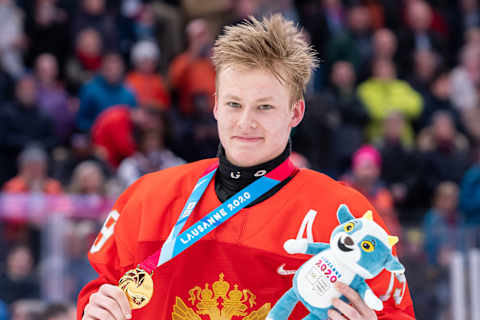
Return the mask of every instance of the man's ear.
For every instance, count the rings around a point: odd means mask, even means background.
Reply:
[[[218,110],[218,97],[216,93],[214,93],[214,101],[215,101],[213,110],[213,114],[215,119],[218,120],[217,116]]]
[[[292,113],[291,126],[292,128],[297,126],[302,120],[304,116],[305,110],[305,103],[304,99],[300,99],[292,105]]]

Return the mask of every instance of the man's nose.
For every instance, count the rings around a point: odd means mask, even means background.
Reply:
[[[256,128],[256,120],[254,116],[253,111],[249,110],[250,109],[245,108],[242,112],[238,121],[238,123],[239,127],[244,128]]]

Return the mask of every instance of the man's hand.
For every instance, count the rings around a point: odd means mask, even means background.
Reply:
[[[100,287],[98,291],[90,296],[89,303],[86,305],[82,319],[83,320],[120,320],[131,319],[131,309],[127,298],[124,292],[116,286],[109,284],[105,284]]]
[[[332,309],[328,311],[328,315],[330,319],[335,320],[343,320],[347,319],[354,320],[376,320],[377,318],[376,314],[373,310],[368,307],[356,291],[355,291],[347,285],[337,280],[336,285],[337,290],[343,295],[350,301],[351,305],[345,302],[338,298],[333,300],[333,305],[338,311]]]

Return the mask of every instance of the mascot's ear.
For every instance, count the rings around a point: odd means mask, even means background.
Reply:
[[[386,262],[385,269],[386,269],[391,272],[398,273],[403,273],[405,270],[404,266],[399,262],[398,258],[392,255],[390,255],[388,261]]]
[[[341,224],[342,224],[348,221],[355,219],[355,218],[350,212],[346,204],[341,204],[338,209],[337,212],[337,218],[340,223]]]

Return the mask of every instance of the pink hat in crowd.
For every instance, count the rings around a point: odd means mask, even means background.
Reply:
[[[381,156],[379,152],[371,145],[364,145],[355,152],[352,159],[352,167],[355,168],[364,163],[368,161],[373,163],[374,164],[379,168],[381,167]]]

